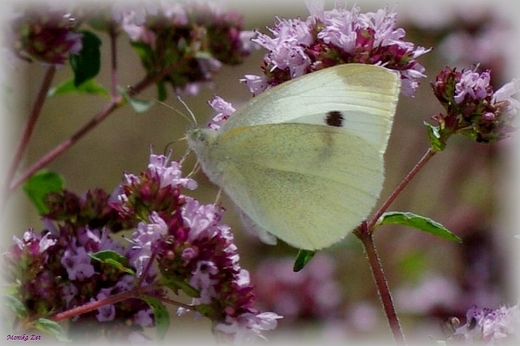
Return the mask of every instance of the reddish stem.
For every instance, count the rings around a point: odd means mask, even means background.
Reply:
[[[374,243],[373,236],[374,233],[369,230],[366,224],[362,224],[354,233],[361,241],[364,247],[367,258],[368,259],[372,274],[382,305],[395,341],[399,345],[406,345],[405,338],[398,319],[389,288],[382,266],[381,262]]]
[[[138,299],[144,295],[152,297],[164,302],[170,304],[192,310],[193,306],[164,297],[160,296],[156,296],[147,292],[158,288],[157,283],[143,287],[137,286],[134,289],[109,296],[105,298],[87,303],[81,306],[76,307],[60,313],[58,313],[51,317],[53,321],[57,322],[87,313],[95,310],[107,305],[114,304],[130,299]]]
[[[58,145],[25,171],[21,176],[14,180],[12,180],[7,192],[10,193],[36,172],[47,165],[62,153],[78,141],[110,115],[112,112],[123,104],[123,98],[118,95],[111,100],[97,115],[70,137]],[[161,79],[167,74],[171,73],[176,64],[172,64],[170,67],[153,76],[147,76],[137,84],[129,88],[133,93],[137,93]]]
[[[26,170],[21,176],[11,182],[9,189],[10,193],[36,172],[51,162],[63,152],[75,143],[101,122],[119,106],[123,98],[119,97],[112,101],[92,119],[73,135],[58,145]]]
[[[4,186],[7,190],[9,183],[13,178],[15,173],[28,146],[31,137],[45,101],[56,71],[55,65],[50,65],[47,69],[39,91],[30,114],[25,125],[22,135],[15,150],[15,154],[8,172],[6,181]]]
[[[55,314],[51,319],[56,322],[67,319],[96,310],[106,305],[115,304],[125,300],[134,298],[138,298],[150,290],[157,289],[157,285],[151,285],[143,287],[137,287],[131,290],[109,296],[105,298],[91,302],[85,304],[60,313]],[[178,303],[183,306],[185,304]]]
[[[373,228],[379,219],[397,197],[404,189],[408,184],[429,160],[435,155],[436,151],[429,148],[427,152],[423,155],[416,165],[412,169],[401,182],[377,211],[369,223],[367,229],[372,233]]]
[[[382,205],[375,214],[369,223],[364,223],[353,232],[361,241],[364,247],[365,251],[376,287],[395,341],[399,345],[406,345],[406,343],[394,305],[387,281],[382,266],[381,261],[376,249],[373,238],[373,232],[375,224],[391,204],[429,160],[434,156],[436,152],[430,148],[406,176]]]

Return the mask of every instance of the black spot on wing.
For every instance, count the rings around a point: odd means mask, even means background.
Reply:
[[[329,126],[338,127],[342,127],[343,125],[344,118],[341,112],[339,111],[331,111],[329,112],[328,112],[325,118],[325,123]]]

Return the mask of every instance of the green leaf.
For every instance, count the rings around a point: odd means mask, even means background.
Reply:
[[[18,317],[23,319],[27,316],[27,312],[26,308],[22,302],[17,298],[11,295],[5,295],[4,298],[5,305],[11,309],[16,315]]]
[[[188,284],[186,282],[162,275],[160,279],[161,284],[166,286],[172,290],[175,294],[178,294],[179,289],[183,291],[184,293],[193,298],[199,298],[200,294],[198,290],[192,287]]]
[[[154,105],[154,101],[149,101],[141,100],[130,97],[128,93],[125,88],[121,87],[117,87],[120,93],[124,98],[133,108],[137,113],[143,113],[147,111]]]
[[[45,196],[50,193],[55,192],[61,192],[63,189],[63,178],[56,173],[48,170],[41,170],[33,175],[24,183],[23,188],[24,191],[35,206],[40,214],[45,214],[49,212],[45,204]]]
[[[65,342],[70,342],[73,340],[68,339],[65,332],[59,324],[51,320],[43,318],[39,318],[39,319],[35,321],[34,326],[37,329],[41,331],[51,335],[55,337],[59,340]]]
[[[428,218],[409,212],[397,212],[387,212],[382,215],[378,221],[378,225],[398,224],[412,227],[450,241],[462,242],[461,238],[452,233],[441,224]]]
[[[93,259],[113,267],[123,272],[125,272],[131,275],[135,275],[135,273],[132,269],[127,267],[128,265],[128,259],[116,252],[111,250],[106,250],[93,253],[88,255]]]
[[[50,97],[54,96],[74,93],[79,94],[92,94],[96,95],[109,96],[109,95],[105,88],[101,84],[97,83],[94,79],[90,79],[78,86],[74,86],[74,77],[63,82],[59,85],[49,90],[47,96]]]
[[[295,262],[293,266],[293,272],[297,272],[303,269],[312,258],[315,255],[316,251],[313,251],[300,249],[295,260]]]
[[[423,122],[427,129],[428,135],[428,136],[431,148],[436,151],[443,151],[445,148],[446,144],[442,137],[440,133],[440,130],[438,126],[434,126],[426,122]]]
[[[142,64],[145,68],[147,71],[153,68],[155,59],[153,50],[148,44],[136,41],[134,41],[130,43],[130,44],[137,54],[141,60]]]
[[[157,90],[158,100],[162,102],[164,102],[167,98],[168,94],[165,86],[165,82],[163,80],[159,80],[156,84]]]
[[[145,301],[149,305],[152,310],[154,314],[154,318],[157,331],[157,336],[159,340],[163,340],[169,328],[170,324],[170,317],[168,312],[166,308],[162,302],[158,299],[153,297],[148,296],[144,296],[140,298]]]
[[[69,57],[70,64],[74,73],[74,86],[78,87],[86,81],[95,77],[100,72],[101,59],[101,55],[100,51],[101,41],[94,33],[85,30],[80,32],[83,34],[82,39],[82,50],[77,54],[71,54]]]

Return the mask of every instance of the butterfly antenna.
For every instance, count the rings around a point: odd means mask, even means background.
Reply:
[[[176,97],[179,102],[183,105],[190,115],[194,125],[197,125],[197,121],[193,113],[186,103],[183,101],[182,97],[178,94],[177,93]]]
[[[188,156],[190,153],[191,155],[192,150],[188,148],[180,159],[179,163],[182,165],[185,160]],[[179,141],[181,140],[185,140],[186,138],[186,136],[183,137],[179,139]]]
[[[214,204],[217,205],[218,201],[219,202],[221,195],[222,191],[222,187],[220,187],[217,193],[217,196],[216,196]]]
[[[196,174],[200,169],[201,166],[200,165],[197,161],[195,165],[193,168],[190,173],[185,177],[188,178],[189,178]],[[181,159],[181,164],[183,160],[184,160],[187,155]],[[189,153],[190,152],[186,153],[189,154]]]
[[[191,120],[187,115],[175,108],[168,104],[157,99],[153,99],[154,102],[158,104],[162,105],[172,110],[178,114],[189,122],[193,122],[194,118],[194,116],[185,103],[181,101],[181,102],[191,115]],[[131,86],[128,86],[127,89],[134,94],[140,95],[140,93],[132,88]],[[176,97],[179,98],[179,96]]]

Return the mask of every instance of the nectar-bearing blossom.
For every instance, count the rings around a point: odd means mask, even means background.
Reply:
[[[439,137],[444,143],[450,135],[460,133],[480,143],[492,143],[507,137],[515,129],[514,125],[520,102],[512,97],[520,91],[520,80],[516,79],[504,85],[499,89],[495,91],[491,84],[491,72],[487,70],[482,72],[476,70],[464,70],[458,71],[454,68],[447,67],[439,73],[432,85],[433,92],[445,110],[446,114],[438,114],[433,119],[439,123]]]
[[[254,295],[248,272],[240,266],[238,252],[229,226],[221,223],[222,209],[212,204],[204,205],[192,198],[181,194],[179,189],[196,187],[196,183],[179,175],[172,179],[172,172],[180,172],[180,164],[163,156],[151,154],[149,167],[144,173],[129,180],[120,189],[124,197],[119,199],[125,205],[119,209],[124,217],[134,218],[145,213],[140,209],[143,203],[142,193],[148,201],[151,190],[160,198],[158,204],[151,203],[156,210],[147,219],[140,222],[131,239],[132,245],[130,260],[141,273],[154,253],[159,271],[173,291],[182,290],[193,298],[192,310],[212,320],[216,330],[233,338],[247,334],[259,336],[262,330],[274,329],[279,315],[264,315],[254,308]],[[168,205],[162,202],[168,194]],[[165,180],[169,181],[170,185],[161,185]],[[141,210],[137,213],[127,210]]]
[[[209,101],[209,105],[218,113],[212,119],[208,126],[210,128],[216,131],[219,129],[223,122],[225,122],[236,110],[232,105],[232,104],[226,101],[219,96],[215,96],[213,100]]]
[[[464,341],[467,343],[475,344],[476,343],[489,345],[506,344],[517,344],[520,340],[520,313],[518,305],[510,307],[501,307],[497,309],[479,308],[476,306],[471,307],[466,314],[466,323],[456,329],[453,335],[453,339]]]
[[[213,77],[223,64],[234,65],[240,64],[256,47],[250,42],[255,33],[243,30],[242,16],[235,12],[222,10],[215,2],[191,1],[181,1],[172,3],[162,2],[153,5],[149,4],[144,8],[137,9],[129,4],[129,11],[119,11],[122,21],[122,28],[128,35],[134,48],[139,55],[143,66],[149,74],[155,74],[159,72],[169,71],[161,81],[171,84],[177,92],[188,94],[196,94],[201,86],[210,83]]]
[[[13,246],[5,257],[10,280],[13,284],[13,297],[21,303],[25,311],[25,315],[17,317],[32,319],[41,317],[45,318],[107,297],[107,292],[112,293],[127,291],[133,288],[136,282],[132,279],[128,284],[128,274],[94,260],[89,256],[100,251],[111,251],[124,257],[124,248],[108,235],[109,231],[105,226],[111,223],[106,217],[107,195],[98,192],[89,194],[77,199],[72,197],[71,192],[59,197],[55,195],[48,206],[53,212],[48,215],[47,225],[51,224],[51,217],[64,217],[68,221],[52,220],[56,224],[49,230],[45,230],[41,234],[33,231],[26,231],[22,239],[16,238]],[[149,309],[148,305],[140,299],[129,299],[114,305],[105,305],[93,311],[76,316],[69,321],[69,330],[78,338],[88,337],[92,338],[115,335],[122,330],[142,332],[139,321],[131,322],[140,311]],[[95,331],[86,332],[82,326],[97,324]],[[70,208],[58,214],[57,209],[59,205]],[[88,223],[99,223],[100,229],[92,229]],[[82,202],[83,210],[75,209],[77,200]],[[164,295],[159,288],[151,291],[158,296]],[[144,282],[154,279],[149,274]],[[92,217],[88,221],[84,216],[88,214]]]
[[[269,29],[271,35],[260,33],[252,40],[268,51],[265,55],[262,65],[264,76],[246,74],[242,80],[253,94],[257,95],[269,88],[289,80],[317,70],[345,63],[361,63],[379,65],[399,72],[401,79],[401,92],[407,96],[413,96],[419,84],[418,79],[425,77],[424,68],[416,59],[431,50],[423,47],[415,47],[413,43],[404,40],[405,30],[396,26],[397,14],[384,8],[374,12],[362,13],[358,7],[353,7],[350,11],[338,6],[332,10],[325,11],[321,2],[308,2],[310,15],[306,20],[277,18],[275,26]],[[218,113],[208,126],[214,130],[218,130],[222,124],[235,110],[232,105],[219,97],[215,97],[209,104]]]
[[[244,80],[253,94],[257,94],[268,88],[310,72],[345,63],[363,63],[383,66],[397,71],[401,74],[403,95],[412,96],[418,86],[418,79],[424,77],[424,67],[418,63],[416,59],[430,50],[422,47],[415,47],[413,43],[404,41],[405,31],[396,26],[396,13],[383,8],[375,12],[361,13],[359,7],[353,7],[351,11],[338,7],[325,12],[322,4],[309,4],[310,15],[306,20],[278,18],[274,27],[269,29],[272,36],[260,33],[253,41],[269,51],[264,57],[263,66],[264,76],[246,75]]]
[[[16,237],[7,257],[9,278],[13,285],[13,297],[24,306],[24,314],[18,318],[31,320],[37,317],[49,317],[89,303],[100,303],[99,308],[74,316],[70,321],[69,328],[75,337],[138,338],[144,327],[156,327],[155,309],[137,295],[148,294],[157,299],[164,297],[168,289],[177,294],[182,291],[193,299],[189,310],[212,320],[216,335],[239,342],[248,339],[262,337],[261,332],[275,328],[279,314],[261,312],[254,307],[255,297],[248,271],[240,267],[238,250],[229,227],[221,222],[223,208],[212,204],[205,205],[182,193],[198,187],[195,181],[182,175],[181,165],[166,156],[151,154],[148,168],[138,175],[125,174],[121,185],[112,196],[101,190],[90,191],[81,196],[65,191],[48,194],[46,201],[46,230],[40,234],[30,230],[20,238]],[[113,304],[109,299],[112,295],[129,294],[138,288],[146,290]],[[132,235],[121,244],[112,237],[121,230],[133,230]],[[113,266],[99,258],[108,254],[119,264]],[[97,327],[92,331],[84,325]]]
[[[70,54],[75,55],[81,51],[83,46],[82,41],[83,34],[76,31],[78,23],[72,14],[65,10],[51,9],[43,9],[37,5],[19,12],[13,20],[11,24],[11,31],[9,39],[12,40],[13,49],[19,57],[28,60],[36,59],[41,62],[58,66],[62,66],[68,59]]]

